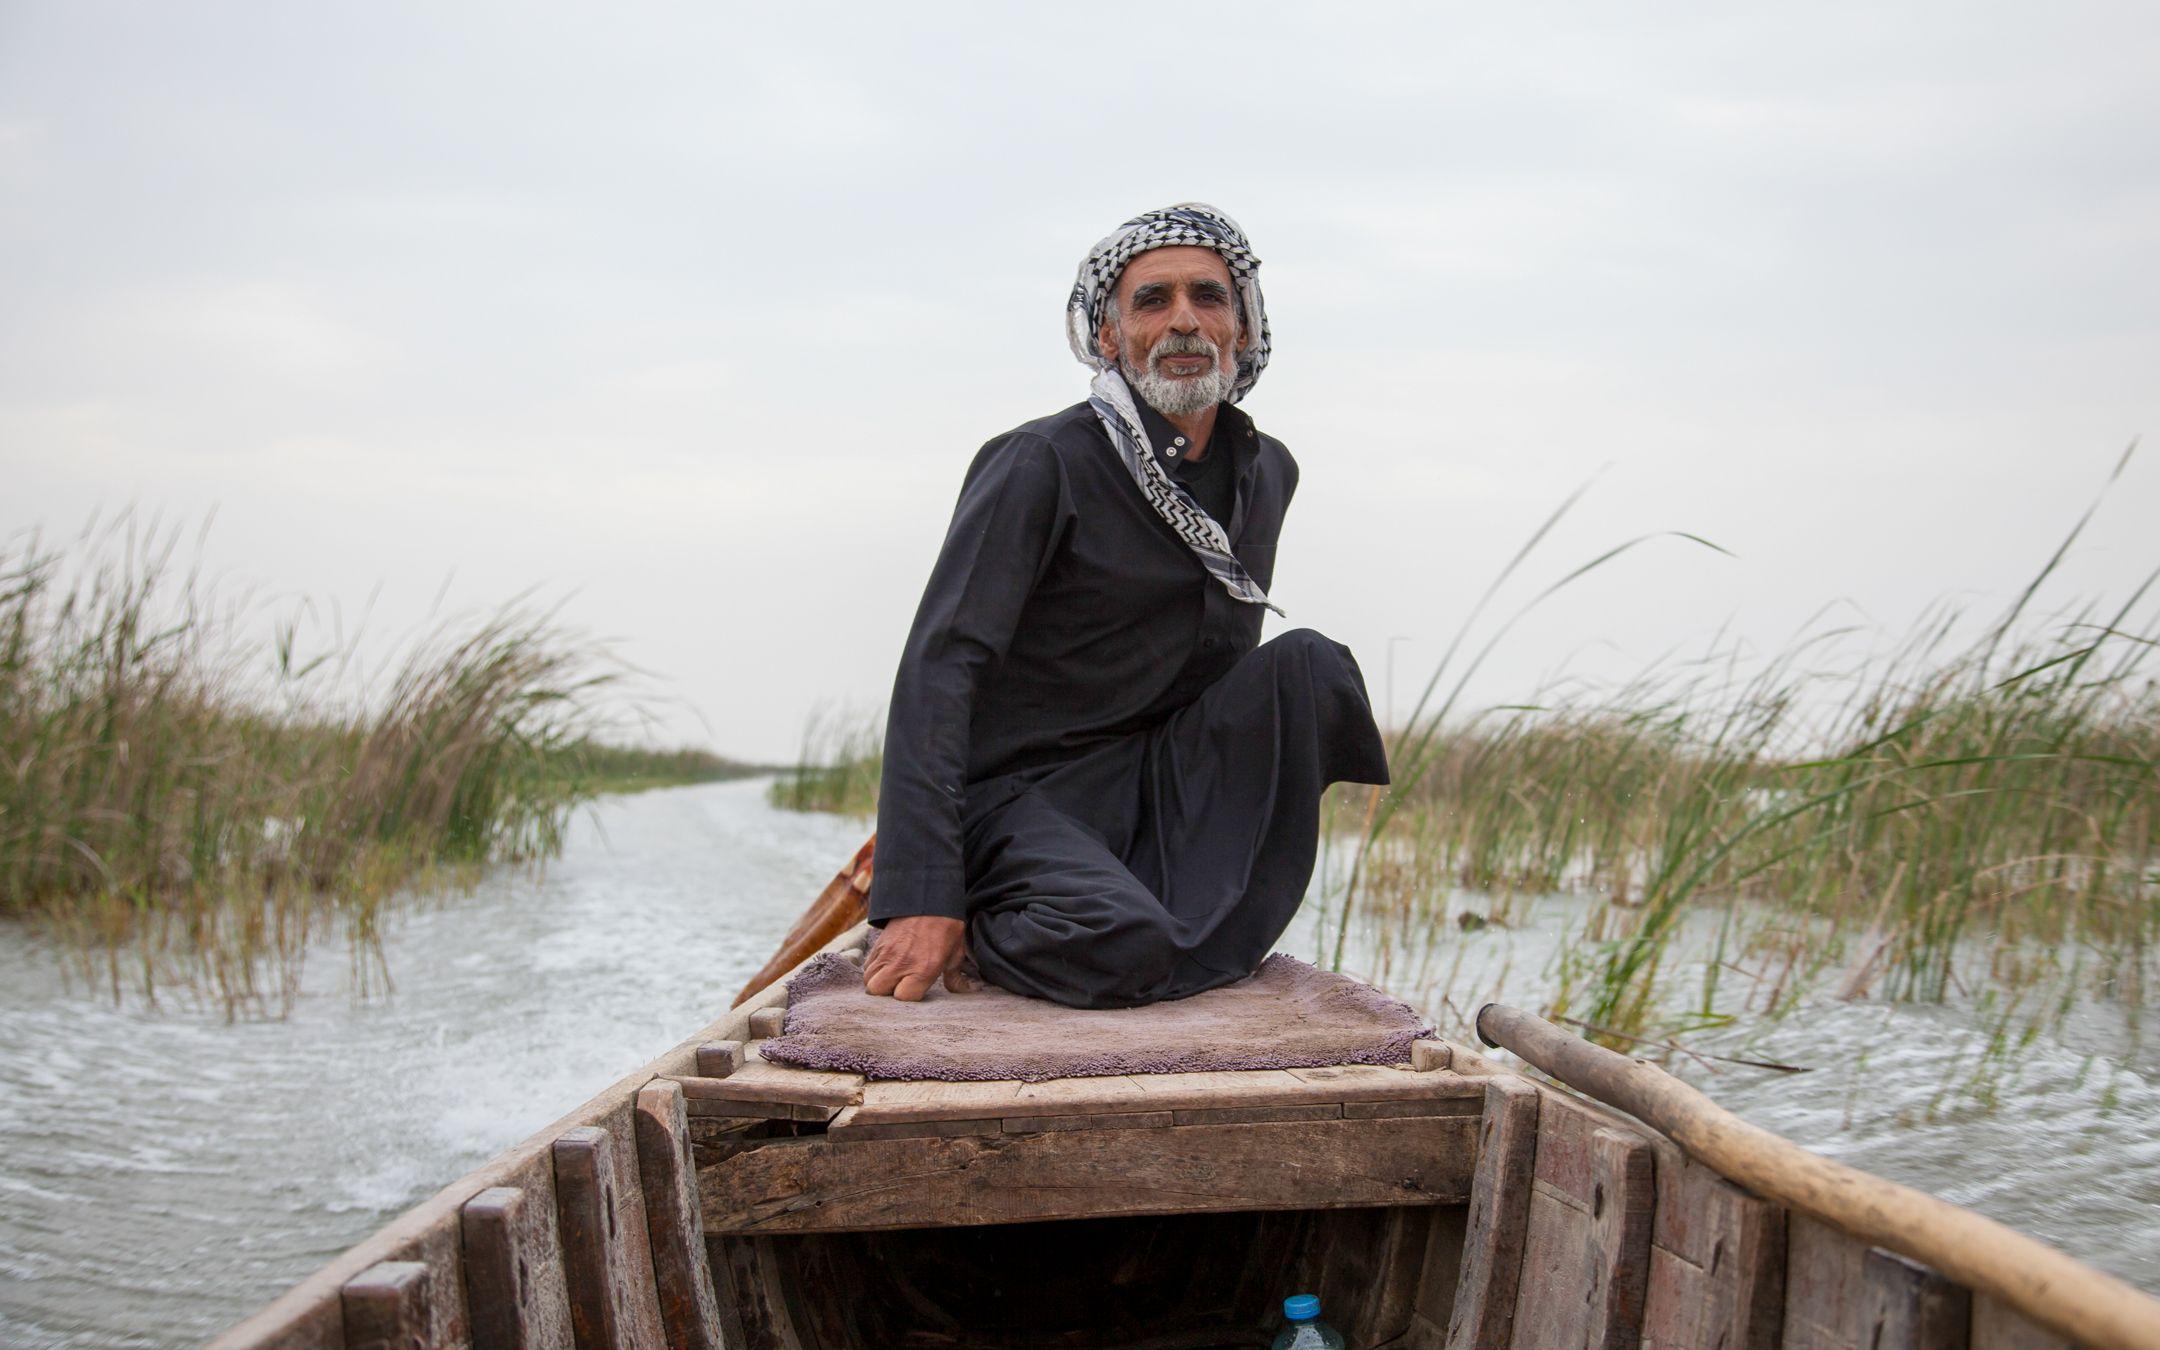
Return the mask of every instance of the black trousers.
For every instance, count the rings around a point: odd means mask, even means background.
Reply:
[[[964,819],[970,951],[986,980],[1014,992],[1085,1008],[1127,1007],[1186,996],[1249,976],[1284,932],[1301,903],[1316,860],[1321,793],[1332,782],[1387,783],[1386,756],[1360,673],[1348,649],[1310,630],[1294,630],[1257,647],[1192,703],[1152,730],[1127,737],[1053,769],[989,779],[968,788]]]

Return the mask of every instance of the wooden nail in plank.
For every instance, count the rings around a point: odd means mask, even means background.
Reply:
[[[428,1291],[429,1269],[423,1262],[378,1262],[342,1285],[341,1298],[345,1346],[350,1350],[407,1350],[428,1345],[430,1322]]]
[[[763,1007],[752,1014],[749,1023],[751,1036],[756,1039],[769,1039],[783,1034],[785,1013],[784,1007]]]
[[[1482,1116],[1477,1129],[1478,1151],[1471,1192],[1468,1227],[1446,1350],[1504,1350],[1509,1345],[1528,1228],[1540,1100],[1540,1091],[1526,1080],[1508,1075],[1487,1081]]]
[[[1452,1061],[1452,1047],[1442,1040],[1424,1039],[1413,1042],[1411,1049],[1411,1068],[1420,1072],[1448,1069]]]
[[[657,1078],[640,1090],[635,1101],[640,1183],[644,1194],[652,1261],[665,1331],[670,1350],[722,1350],[723,1343],[717,1303],[707,1269],[695,1164],[691,1152],[683,1092],[678,1083]]]
[[[696,1064],[699,1076],[714,1079],[726,1078],[744,1066],[743,1042],[734,1040],[705,1043],[697,1047]]]

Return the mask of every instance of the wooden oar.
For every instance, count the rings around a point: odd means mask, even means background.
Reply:
[[[874,833],[827,885],[786,936],[778,953],[756,974],[737,997],[733,1006],[740,1006],[800,962],[867,917],[866,897],[871,883],[875,837]]]
[[[1713,1170],[1766,1198],[1801,1211],[1859,1238],[1930,1265],[1961,1285],[1995,1296],[2029,1318],[2081,1344],[2115,1350],[2160,1350],[2160,1301],[2039,1241],[1965,1209],[1819,1156],[1722,1110],[1699,1092],[1654,1066],[1596,1046],[1527,1012],[1489,1003],[1477,1012],[1475,1028],[1486,1044],[1502,1046],[1555,1078],[1646,1123]]]

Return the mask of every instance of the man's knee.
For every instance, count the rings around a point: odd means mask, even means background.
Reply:
[[[1300,628],[1282,633],[1261,646],[1257,651],[1268,653],[1271,661],[1280,668],[1337,671],[1355,670],[1355,664],[1347,648],[1314,629]]]
[[[1007,989],[1075,1007],[1092,1008],[1129,1007],[1157,1000],[1168,987],[1180,956],[1175,921],[1151,898],[1140,904],[1125,896],[1072,898],[1049,904],[1038,898],[1024,906],[978,915],[970,926],[970,942],[985,977]]]

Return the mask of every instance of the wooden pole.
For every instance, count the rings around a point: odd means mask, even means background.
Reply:
[[[787,935],[775,956],[756,974],[735,999],[733,1006],[739,1007],[844,932],[863,922],[867,917],[866,900],[872,876],[875,837],[874,833],[827,885]]]
[[[1487,1003],[1476,1015],[1475,1027],[1486,1044],[1504,1047],[1553,1077],[1652,1126],[1700,1162],[1750,1190],[1901,1255],[1926,1263],[1975,1291],[1990,1293],[2029,1318],[2082,1344],[2113,1350],[2160,1350],[2160,1301],[2039,1241],[1965,1209],[1809,1152],[1716,1106],[1702,1094],[1650,1063],[1605,1050],[1522,1010]]]

